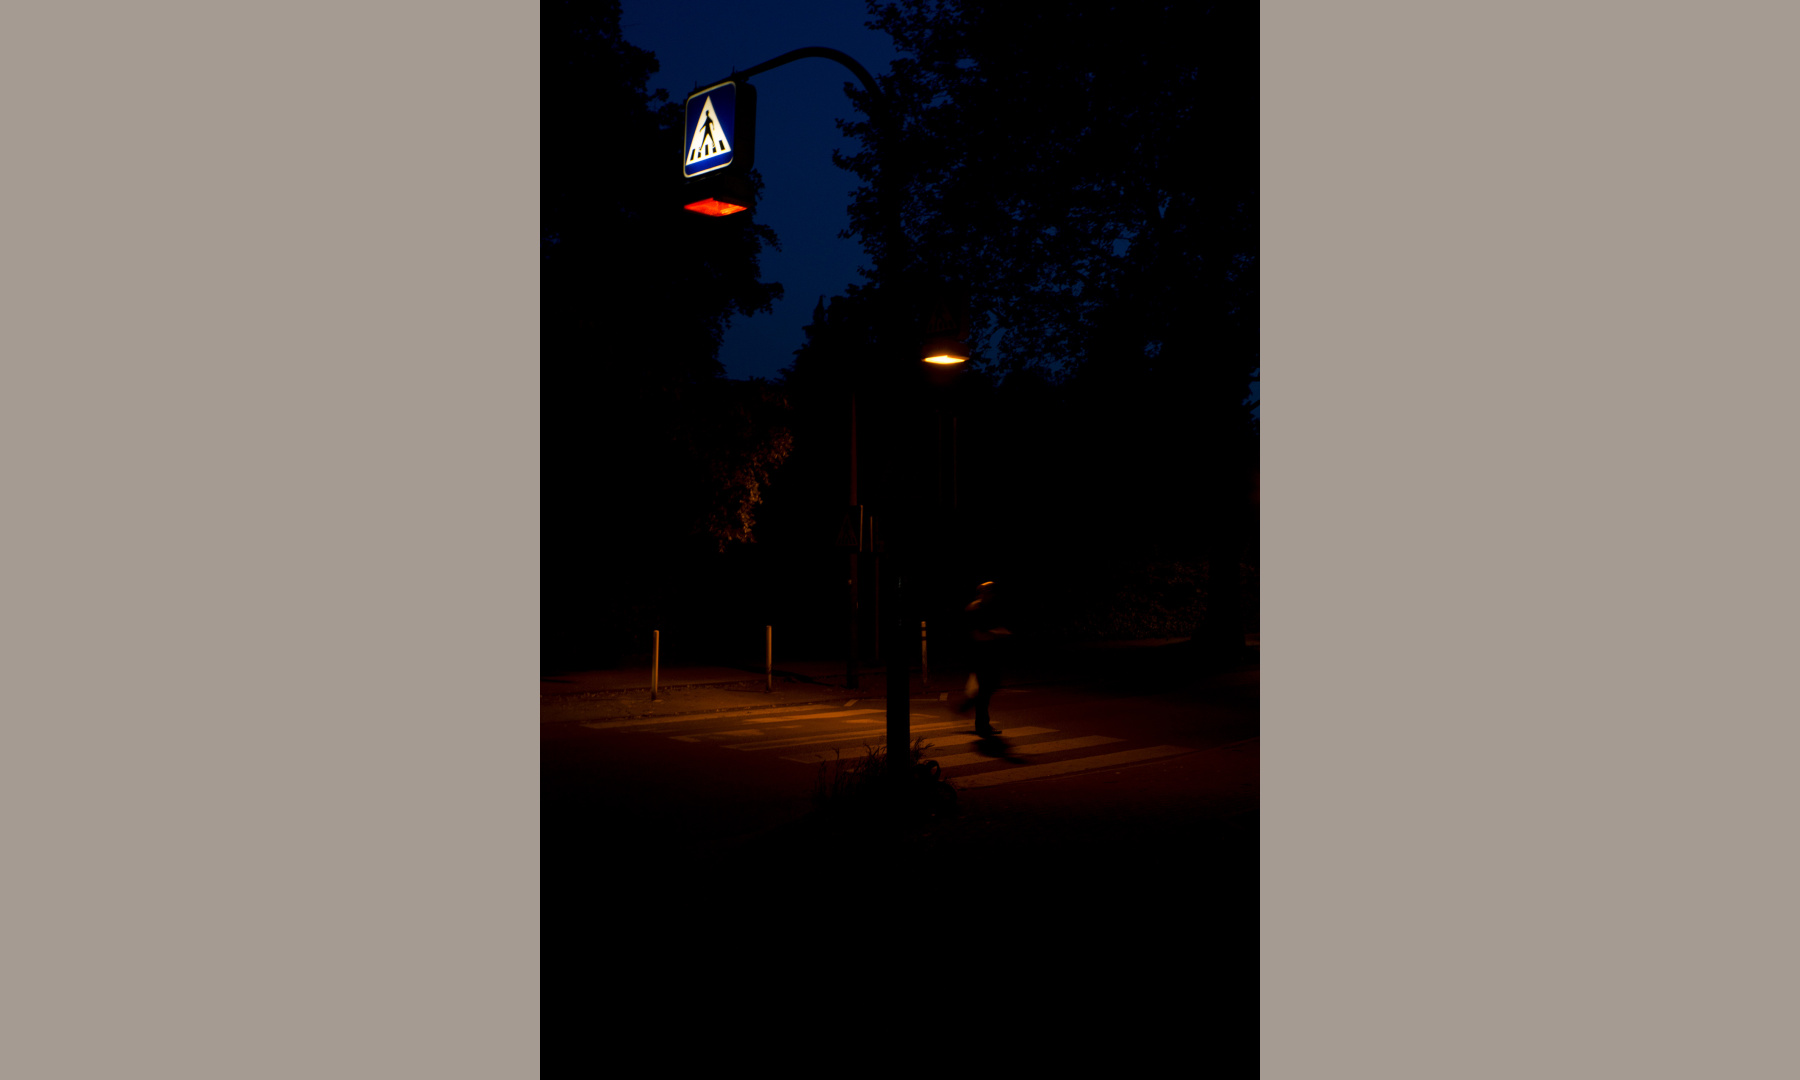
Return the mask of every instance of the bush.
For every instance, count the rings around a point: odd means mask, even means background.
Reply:
[[[956,790],[942,777],[936,761],[924,759],[924,738],[914,739],[908,758],[897,762],[890,761],[885,747],[865,744],[866,754],[847,762],[838,753],[832,762],[821,762],[814,782],[813,801],[816,816],[829,819],[902,821],[922,819],[955,812]]]

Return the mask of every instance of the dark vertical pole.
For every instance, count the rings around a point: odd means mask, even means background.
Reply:
[[[927,620],[920,620],[920,640],[921,678],[922,686],[929,687],[929,673],[927,627]]]
[[[909,661],[903,614],[908,598],[904,579],[899,571],[901,564],[889,551],[889,557],[883,561],[892,565],[885,578],[892,586],[889,606],[891,610],[889,631],[885,636],[887,747],[888,762],[897,769],[910,763]]]
[[[925,535],[920,511],[930,506],[907,478],[917,475],[916,441],[912,448],[894,445],[904,432],[918,428],[893,409],[903,401],[915,400],[905,389],[919,362],[911,317],[913,269],[901,214],[907,164],[902,159],[899,118],[883,100],[876,117],[879,158],[876,192],[884,239],[879,265],[882,299],[882,369],[894,392],[889,415],[885,497],[889,500],[887,548],[883,562],[888,626],[883,636],[886,689],[887,758],[896,770],[910,765],[909,642],[904,630],[908,610],[916,605],[914,594],[920,566],[920,538]]]
[[[902,226],[899,199],[904,195],[907,164],[901,160],[900,120],[875,80],[861,64],[838,50],[814,46],[795,50],[733,74],[742,80],[805,57],[826,58],[843,65],[859,78],[867,93],[866,110],[875,129],[880,166],[876,179],[878,208],[882,219],[883,249],[877,260],[881,286],[878,291],[883,304],[880,335],[882,352],[877,366],[885,378],[899,373],[891,369],[916,342],[907,341],[909,325],[902,305],[907,302],[909,274],[908,241]],[[920,533],[917,522],[904,516],[912,509],[892,510],[883,502],[889,532],[887,556],[880,569],[886,589],[889,626],[880,639],[889,674],[887,681],[887,722],[890,750],[899,748],[901,758],[908,756],[909,728],[906,651],[910,640],[904,632],[903,614],[908,599],[901,586],[900,561],[913,537]],[[850,561],[851,649],[847,665],[848,685],[856,686],[857,665],[855,643],[856,555]],[[897,503],[905,499],[895,488],[898,467],[891,469],[880,495]],[[858,505],[855,488],[854,396],[852,401],[851,505]]]
[[[848,640],[846,666],[846,688],[859,689],[859,643],[858,639],[859,607],[859,550],[852,550],[848,556]],[[858,499],[856,398],[853,390],[850,397],[849,505],[858,513],[857,548],[861,546],[861,516]]]
[[[882,592],[881,557],[877,543],[876,518],[872,514],[867,517],[867,550],[871,557],[873,586],[871,627],[873,636],[872,653],[878,659],[883,656],[882,647],[882,610],[881,606]]]
[[[936,428],[934,442],[934,472],[935,500],[937,509],[942,510],[945,502],[944,463],[944,431],[943,414],[940,409],[936,415]]]

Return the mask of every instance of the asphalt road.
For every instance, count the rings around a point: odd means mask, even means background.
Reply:
[[[1259,732],[1256,672],[1249,672],[1192,686],[1137,693],[1067,686],[1008,688],[997,696],[992,709],[1000,739],[976,739],[969,715],[956,710],[961,694],[917,696],[911,700],[912,729],[960,793],[955,818],[888,838],[915,848],[1007,849],[1055,846],[1230,820],[1255,811]],[[743,709],[704,714],[545,725],[542,730],[545,827],[596,852],[713,856],[775,845],[806,816],[818,766],[858,755],[885,740],[885,702],[848,696],[840,703]]]
[[[884,743],[885,703],[879,698],[668,716],[541,724],[545,1039],[577,1057],[598,1035],[687,1024],[725,1008],[759,1036],[804,1045],[819,1001],[865,1006],[892,998],[912,1003],[895,1015],[961,1015],[996,1032],[1029,1019],[1032,1039],[993,1043],[997,1062],[1026,1047],[1055,1057],[1055,1026],[1074,1016],[1109,1047],[1109,1068],[1160,1068],[1171,1048],[1205,1057],[1210,1075],[1253,1076],[1257,1039],[1259,679],[1254,671],[1190,681],[1021,686],[996,695],[991,713],[1002,738],[981,742],[954,695],[914,697],[912,726],[957,789],[956,812],[900,825],[834,824],[808,812],[819,766]]]

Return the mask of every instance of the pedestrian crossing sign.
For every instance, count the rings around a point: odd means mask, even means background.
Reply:
[[[727,81],[694,92],[687,98],[682,143],[684,177],[690,178],[729,167],[741,172],[750,168],[753,150],[754,90],[746,83]]]

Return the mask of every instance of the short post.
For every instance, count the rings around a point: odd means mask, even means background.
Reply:
[[[765,625],[765,671],[767,683],[765,692],[772,693],[773,689],[772,662],[772,625]]]
[[[922,685],[929,687],[929,674],[927,644],[927,622],[922,619],[920,632]]]
[[[651,674],[652,686],[652,701],[658,701],[658,675],[660,644],[660,631],[653,630],[653,640]]]

